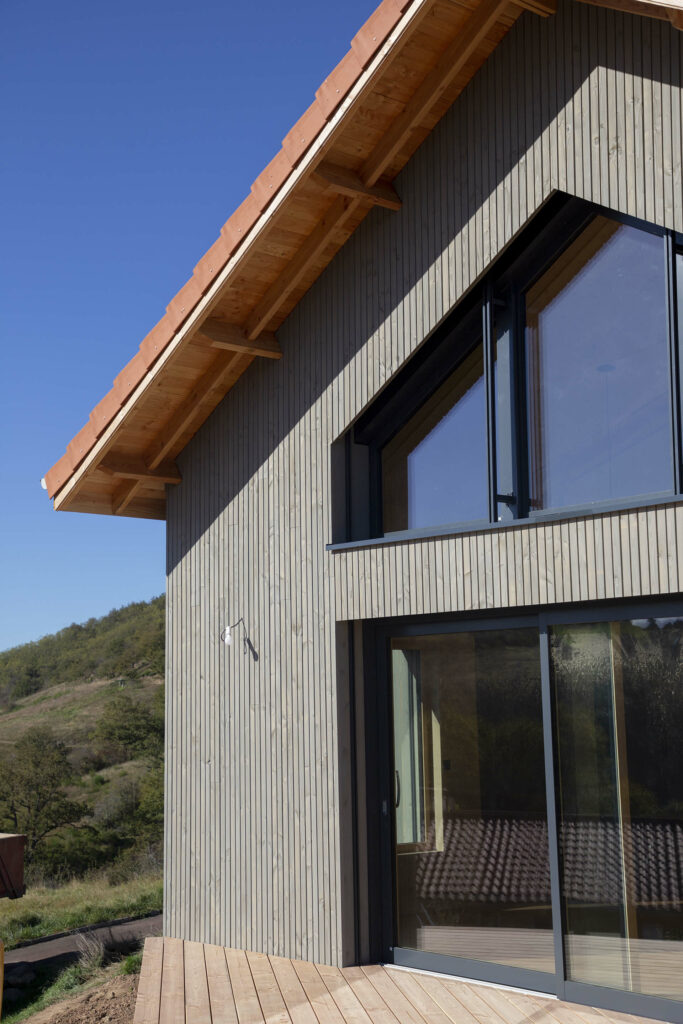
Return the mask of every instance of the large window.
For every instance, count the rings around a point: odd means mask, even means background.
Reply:
[[[560,507],[672,490],[673,484],[665,248],[661,237],[598,215],[525,293],[526,351],[529,440],[529,503],[531,510]]]
[[[427,533],[470,524],[543,516],[561,510],[585,511],[681,494],[679,337],[683,287],[683,239],[645,224],[623,220],[579,200],[558,196],[493,268],[481,284],[400,373],[333,450],[333,481],[335,485],[334,542],[343,542],[416,531]]]
[[[483,348],[480,342],[435,393],[381,450],[383,517],[384,533],[487,518],[488,513],[487,490],[487,430],[483,356]]]

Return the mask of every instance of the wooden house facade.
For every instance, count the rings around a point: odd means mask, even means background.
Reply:
[[[577,1001],[683,1021],[683,490],[680,347],[683,343],[683,11],[678,3],[557,3],[385,2],[320,93],[321,121],[293,154],[318,108],[284,146],[286,173],[275,160],[221,234],[222,243],[169,307],[170,323],[146,339],[128,374],[46,479],[58,508],[165,517],[167,525],[167,740],[164,928],[166,935],[336,965],[382,961],[550,992]]]

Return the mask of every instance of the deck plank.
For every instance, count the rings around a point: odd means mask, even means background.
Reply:
[[[323,965],[317,965],[318,972],[347,1024],[373,1024],[372,1020],[339,969],[334,967]]]
[[[159,937],[150,937],[145,940],[142,964],[137,994],[136,1005],[133,1024],[158,1024],[159,1017],[164,948],[164,939]]]
[[[187,1024],[212,1024],[204,949],[203,944],[196,942],[184,942],[185,1019]]]
[[[374,1024],[400,1024],[399,1020],[386,1004],[360,967],[347,967],[341,972],[351,987]]]
[[[267,954],[248,952],[247,959],[266,1024],[293,1024],[268,958]]]
[[[228,948],[225,952],[239,1024],[265,1024],[263,1015],[245,951]]]
[[[317,1024],[318,1020],[313,1010],[290,959],[270,956],[270,963],[293,1024]]]
[[[207,944],[204,948],[207,977],[212,1018],[212,1024],[238,1024],[238,1018],[224,948],[219,946]]]
[[[419,983],[415,975],[406,971],[392,970],[386,972],[394,983],[403,993],[408,1000],[429,1024],[452,1024],[451,1020],[439,1005],[432,997]]]
[[[363,966],[363,971],[384,1001],[390,1008],[402,1024],[430,1024],[417,1011],[406,998],[383,967],[376,965]]]
[[[543,995],[380,965],[342,968],[170,938],[150,938],[146,940],[133,1024],[654,1024],[635,1016],[559,1001]]]
[[[293,960],[292,963],[302,986],[320,1024],[345,1024],[344,1019],[318,972],[314,964],[301,961]]]
[[[442,984],[442,979],[430,975],[414,974],[415,979],[454,1024],[479,1024],[478,1020],[460,1000]]]
[[[159,1014],[159,1024],[185,1024],[184,950],[182,940],[174,938],[165,938]]]

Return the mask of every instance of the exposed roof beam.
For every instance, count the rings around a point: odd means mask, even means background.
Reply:
[[[348,169],[330,162],[324,161],[316,167],[315,175],[330,189],[340,194],[351,196],[391,210],[398,211],[401,207],[401,200],[393,187],[389,184],[380,182],[374,185],[365,185],[359,175]]]
[[[359,204],[359,200],[343,196],[339,196],[293,258],[256,306],[246,323],[245,332],[250,339],[258,337],[275,314],[304,276],[311,263],[315,261],[330,242],[334,234],[351,213]]]
[[[240,327],[226,323],[218,319],[210,317],[203,321],[194,338],[200,341],[206,339],[211,346],[216,348],[274,359],[281,359],[282,352],[275,334],[271,332],[262,332],[252,341]]]
[[[100,469],[116,477],[131,479],[136,479],[140,481],[174,484],[181,482],[181,474],[175,463],[169,462],[159,465],[156,469],[149,468],[141,458],[122,457],[111,454],[106,456],[99,465]]]
[[[128,480],[117,490],[112,499],[112,511],[114,515],[120,514],[126,509],[137,493],[141,486],[141,481],[139,480]]]
[[[402,147],[410,134],[428,114],[436,101],[447,89],[463,68],[509,4],[509,0],[483,0],[482,4],[473,11],[462,29],[447,48],[433,69],[426,77],[402,112],[396,119],[365,162],[360,175],[366,185],[375,184]]]
[[[223,395],[230,385],[230,378],[235,372],[235,365],[245,353],[233,352],[221,352],[195,385],[190,393],[161,428],[159,432],[160,439],[148,453],[144,461],[151,468],[158,468],[167,456],[181,436],[202,413],[201,404],[213,394]]]
[[[344,193],[338,197],[298,252],[253,310],[246,323],[245,332],[250,339],[255,339],[265,328],[317,258],[343,224],[363,201],[367,201],[367,191],[377,185],[381,176],[412,131],[428,113],[436,101],[449,86],[468,61],[509,4],[511,0],[485,0],[472,13],[463,28],[442,56],[366,161],[359,175],[354,175],[362,190],[355,188],[352,198]]]
[[[534,13],[542,17],[547,17],[556,14],[557,8],[557,0],[514,0],[515,5]]]
[[[683,29],[683,3],[673,0],[669,3],[660,3],[656,0],[580,0],[592,5],[661,20],[670,21],[675,28]]]

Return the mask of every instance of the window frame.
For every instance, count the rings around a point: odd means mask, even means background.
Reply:
[[[329,550],[469,532],[475,529],[505,527],[514,523],[548,521],[678,501],[683,493],[682,424],[683,366],[679,351],[683,334],[683,235],[561,193],[555,194],[418,350],[332,448],[332,540]],[[548,269],[594,218],[601,215],[660,237],[664,248],[665,280],[662,285],[666,311],[672,468],[672,486],[669,490],[543,509],[529,508],[529,474],[528,401],[525,356],[525,291]],[[487,450],[488,518],[384,533],[382,521],[382,446],[409,422],[479,341],[483,344]]]

